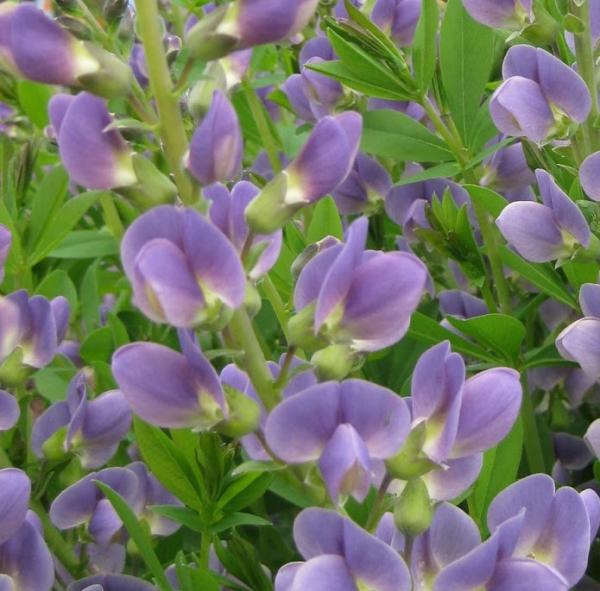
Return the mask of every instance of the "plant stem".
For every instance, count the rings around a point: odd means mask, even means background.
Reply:
[[[245,95],[255,123],[257,127],[271,166],[276,174],[282,170],[282,165],[279,156],[279,151],[276,140],[273,136],[267,118],[265,114],[265,110],[258,97],[254,89],[251,85],[248,80],[244,79],[242,83]]]
[[[282,298],[272,280],[267,273],[263,278],[259,286],[261,291],[266,297],[270,303],[276,316],[286,340],[288,339],[287,331],[287,327],[290,317],[290,315]]]
[[[162,31],[157,0],[138,0],[136,4],[138,33],[144,47],[151,89],[155,97],[160,119],[159,125],[167,159],[183,202],[188,205],[194,203],[196,197],[193,185],[182,166],[183,159],[188,149],[188,142],[179,106],[178,98],[173,92],[173,85],[162,41]]]
[[[524,433],[524,443],[525,453],[529,467],[530,473],[544,473],[546,472],[544,459],[531,395],[528,386],[528,380],[526,371],[522,371],[521,379],[523,387],[523,395],[521,411]]]
[[[271,409],[279,402],[279,396],[276,389],[264,355],[256,335],[251,321],[245,309],[240,307],[234,314],[229,325],[229,330],[238,344],[238,348],[244,352],[244,367],[259,397],[267,410]]]
[[[581,20],[585,26],[584,31],[575,35],[576,58],[578,71],[581,76],[587,85],[591,95],[592,105],[590,113],[583,125],[583,129],[585,152],[586,156],[593,152],[597,149],[597,133],[594,126],[599,114],[598,96],[593,48],[590,15],[590,1],[586,0],[580,3],[573,0],[571,2],[571,11]]]
[[[69,573],[76,579],[80,577],[80,563],[78,558],[73,552],[70,545],[65,541],[59,532],[54,526],[41,502],[37,501],[33,501],[31,506],[33,510],[39,517],[43,527],[45,541],[52,552]]]
[[[387,491],[391,483],[392,479],[389,473],[386,473],[378,490],[377,495],[371,509],[365,528],[367,531],[371,531],[378,523],[384,512],[384,504]]]

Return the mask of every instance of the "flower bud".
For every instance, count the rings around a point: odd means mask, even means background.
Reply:
[[[390,474],[395,478],[402,480],[411,480],[420,477],[436,468],[436,464],[427,458],[422,452],[426,437],[426,429],[425,422],[413,428],[400,451],[394,456],[386,460],[386,466]]]
[[[253,432],[257,430],[260,422],[261,409],[255,400],[236,389],[225,385],[224,387],[225,399],[229,409],[229,417],[216,427],[220,433],[229,437],[238,438]]]
[[[408,481],[394,508],[394,520],[396,525],[401,532],[409,538],[413,538],[428,529],[432,522],[434,513],[433,509],[433,505],[426,486],[422,479],[418,478]]]
[[[289,343],[291,345],[309,351],[319,350],[327,345],[327,341],[322,337],[314,335],[314,324],[315,304],[305,307],[297,314],[290,319],[287,326]]]
[[[356,360],[356,355],[348,345],[331,345],[316,352],[311,359],[311,364],[315,366],[316,373],[320,381],[334,380],[339,381],[345,378],[351,371]]]
[[[42,445],[41,449],[45,458],[51,461],[61,460],[66,455],[65,444],[68,427],[64,426],[53,433]]]
[[[225,95],[219,89],[213,93],[211,105],[206,115],[194,133],[186,160],[186,166],[194,177],[204,186],[217,182],[230,180],[241,171],[243,142],[239,121],[235,110]]]
[[[116,98],[126,96],[130,91],[132,79],[132,72],[128,65],[122,61],[113,54],[91,43],[86,42],[85,46],[88,51],[99,64],[97,71],[80,75],[77,80],[82,87],[92,93],[107,98]]]
[[[226,92],[227,88],[226,74],[220,62],[215,60],[207,66],[201,79],[194,85],[189,94],[187,101],[188,109],[194,118],[198,120],[205,116],[210,107],[215,91]]]
[[[134,153],[132,157],[133,170],[138,182],[134,186],[120,188],[118,191],[145,209],[158,205],[172,202],[177,194],[177,188],[166,175],[159,171],[157,167],[151,161],[140,154]]]

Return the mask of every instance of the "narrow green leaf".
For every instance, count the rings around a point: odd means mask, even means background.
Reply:
[[[56,269],[46,276],[38,286],[36,290],[37,294],[43,295],[49,299],[52,299],[58,296],[63,296],[68,300],[70,307],[71,317],[76,317],[78,306],[78,299],[77,290],[73,282],[66,271],[60,269]]]
[[[113,235],[106,231],[102,230],[80,230],[69,233],[59,245],[47,255],[52,258],[75,259],[86,259],[117,255],[119,251],[119,247]]]
[[[95,481],[97,485],[112,505],[137,547],[142,557],[148,568],[155,578],[158,585],[161,591],[173,591],[165,575],[164,570],[153,549],[152,541],[144,529],[140,524],[132,510],[124,499],[108,485],[99,481]]]
[[[53,88],[45,84],[38,83],[27,80],[22,80],[18,82],[17,89],[18,100],[22,110],[35,126],[42,130],[49,123],[48,112],[48,103],[54,92]]]
[[[328,196],[318,201],[315,205],[311,221],[306,236],[306,242],[309,244],[315,243],[327,236],[333,236],[341,240],[343,239],[343,229],[340,216],[335,202],[332,197]]]
[[[239,526],[253,526],[260,527],[273,525],[270,521],[259,516],[252,514],[240,512],[236,512],[227,516],[216,524],[212,526],[211,531],[213,534],[217,534],[223,531]]]
[[[177,522],[197,532],[202,533],[206,532],[206,525],[195,512],[185,507],[170,505],[155,505],[150,507],[152,511],[162,516]]]
[[[400,112],[389,110],[379,110],[366,113],[363,117],[363,133],[361,147],[364,151],[379,156],[391,157],[403,161],[428,162],[444,162],[453,160],[453,156],[443,140],[432,133],[424,126],[405,114]]]
[[[228,513],[236,512],[246,507],[254,502],[263,495],[268,488],[272,481],[273,475],[267,472],[259,472],[255,473],[247,473],[236,479],[227,487],[218,501],[217,505],[223,512]]]
[[[481,203],[484,208],[496,219],[508,204],[505,198],[489,188],[475,185],[464,185],[464,187],[469,193],[472,199]]]
[[[422,95],[426,94],[429,89],[435,71],[437,54],[437,46],[436,37],[438,29],[439,19],[439,10],[437,0],[423,0],[419,22],[416,31],[414,41],[412,48],[413,68],[415,78]]]
[[[456,175],[461,171],[460,165],[454,162],[448,162],[433,166],[415,174],[400,179],[394,186],[401,186],[433,179],[454,177]]]
[[[494,58],[494,48],[495,34],[493,29],[477,23],[466,11],[461,0],[449,0],[441,29],[440,48],[440,63],[442,80],[451,114],[464,142],[469,145],[484,91],[489,78]]]

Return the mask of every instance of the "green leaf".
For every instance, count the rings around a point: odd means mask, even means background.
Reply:
[[[379,156],[389,157],[403,161],[428,162],[441,162],[453,160],[453,156],[443,140],[432,133],[424,126],[405,114],[400,112],[389,110],[378,110],[365,113],[363,117],[363,133],[361,147],[364,151]]]
[[[99,292],[98,279],[98,266],[99,262],[97,259],[88,267],[81,282],[80,295],[83,319],[88,332],[99,324],[100,316],[100,305],[101,301]]]
[[[106,231],[102,230],[80,230],[72,232],[66,236],[60,245],[49,253],[48,257],[70,259],[78,259],[99,258],[105,256],[110,256],[117,255],[119,251],[119,247],[113,235]]]
[[[283,464],[266,461],[256,461],[250,460],[245,462],[244,462],[235,468],[232,472],[232,476],[237,476],[251,472],[273,472],[282,470],[287,467]]]
[[[490,504],[497,495],[516,480],[521,459],[523,443],[523,426],[519,416],[511,431],[501,443],[484,454],[484,461],[482,469],[473,491],[473,503],[476,510],[476,515],[471,515],[477,520],[479,524],[485,527],[485,515]]]
[[[158,585],[161,591],[172,591],[171,587],[165,575],[164,570],[153,549],[152,540],[141,525],[126,501],[115,491],[108,485],[99,481],[95,481],[96,484],[104,494],[111,504],[121,520],[139,550],[140,554],[148,568],[155,578]]]
[[[473,20],[463,6],[462,0],[449,0],[441,29],[440,48],[440,58],[441,76],[450,111],[460,134],[467,146],[471,145],[472,132],[480,109],[482,96],[489,78],[494,59],[495,34],[493,29],[482,25]]]
[[[232,482],[225,490],[217,502],[217,506],[226,514],[236,512],[248,506],[260,498],[269,487],[273,479],[273,475],[267,472],[257,472],[253,473],[246,473]]]
[[[58,269],[47,275],[37,287],[36,293],[52,299],[58,296],[63,296],[69,301],[71,317],[73,318],[77,315],[78,301],[77,289],[66,271]]]
[[[433,179],[452,177],[460,173],[461,170],[460,165],[454,162],[447,162],[426,169],[410,176],[404,177],[394,184],[395,187],[406,185]]]
[[[343,229],[339,213],[335,202],[330,195],[318,201],[314,208],[311,222],[306,235],[306,242],[309,244],[315,243],[327,236],[333,236],[341,240],[343,239]]]
[[[314,505],[315,501],[309,494],[304,492],[291,484],[284,474],[275,473],[275,476],[269,488],[269,490],[296,506],[302,508],[306,508]]]
[[[194,531],[201,533],[206,533],[206,527],[204,523],[195,512],[185,507],[170,505],[156,505],[149,507],[152,511],[160,515],[183,525]]]
[[[63,241],[65,237],[80,220],[90,207],[96,203],[102,192],[88,192],[79,195],[66,202],[48,224],[36,243],[34,251],[30,258],[30,264],[33,265],[42,260]]]
[[[53,365],[38,370],[33,376],[36,390],[47,400],[52,403],[64,401],[67,393],[69,383],[75,375],[77,371],[75,367],[57,367]]]
[[[253,514],[237,512],[227,516],[216,524],[212,526],[211,531],[213,534],[217,534],[223,531],[239,526],[255,526],[259,527],[264,526],[271,526],[272,524],[269,520]]]
[[[415,339],[429,343],[433,345],[446,340],[450,341],[453,349],[458,352],[488,362],[497,362],[496,358],[480,347],[476,344],[469,341],[463,337],[445,328],[433,319],[421,313],[417,312],[412,315],[410,327],[407,334]]]
[[[509,360],[516,361],[519,355],[520,349],[526,333],[525,326],[517,319],[511,316],[500,314],[489,314],[468,319],[461,319],[451,316],[447,317],[448,322],[462,333],[473,338],[481,344],[501,354]]]
[[[502,246],[500,252],[503,263],[519,273],[523,278],[528,280],[544,293],[571,307],[576,310],[580,310],[576,300],[561,282],[560,278],[550,265],[546,265],[530,263],[506,247]]]
[[[490,214],[496,219],[508,204],[505,198],[488,188],[475,185],[462,185],[468,192],[473,200],[479,202],[486,210]]]
[[[426,94],[429,89],[435,71],[437,46],[436,37],[438,29],[439,17],[439,10],[437,0],[423,0],[422,5],[420,18],[418,23],[412,48],[413,68],[415,78],[422,95]]]
[[[82,358],[86,363],[91,364],[96,361],[110,362],[112,355],[115,349],[115,345],[112,332],[109,327],[103,327],[89,333],[87,337],[81,342],[80,354]]]
[[[134,421],[134,428],[137,444],[143,459],[148,465],[151,471],[166,488],[187,505],[197,509],[203,508],[201,499],[190,475],[191,468],[185,465],[172,440],[161,430],[145,423],[136,417]]]
[[[18,82],[17,93],[20,106],[24,113],[38,129],[42,129],[49,124],[48,111],[48,103],[54,92],[53,88],[47,85],[34,82],[27,80],[22,80]]]

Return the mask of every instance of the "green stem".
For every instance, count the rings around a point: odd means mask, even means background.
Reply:
[[[254,89],[246,78],[242,83],[245,95],[248,103],[255,123],[257,127],[269,161],[274,172],[277,173],[282,170],[282,165],[279,156],[279,151],[276,140],[273,136],[262,104]]]
[[[79,560],[72,550],[70,545],[65,541],[59,532],[54,526],[41,502],[37,501],[32,501],[32,509],[39,517],[43,527],[45,541],[52,552],[69,573],[77,580],[80,575],[80,564]]]
[[[240,307],[234,314],[228,328],[236,341],[239,349],[244,352],[244,367],[251,381],[266,409],[270,411],[279,401],[279,396],[276,389],[264,355],[256,335],[251,321],[245,309]]]
[[[206,533],[202,533],[201,536],[200,559],[200,567],[203,569],[209,569],[210,552],[211,538],[210,534]]]
[[[583,32],[575,35],[576,58],[578,71],[586,83],[590,92],[592,101],[592,107],[589,115],[583,126],[584,143],[586,156],[597,149],[597,135],[594,125],[598,117],[599,111],[594,55],[592,40],[590,16],[590,4],[589,0],[585,0],[579,7],[578,2],[571,0],[571,11],[581,20],[585,26]]]
[[[524,371],[522,375],[523,395],[521,411],[524,433],[524,443],[525,453],[529,467],[531,473],[546,473],[544,458],[542,449],[532,400],[528,385],[527,373]]]
[[[385,502],[387,491],[392,481],[392,476],[387,472],[379,488],[365,527],[368,532],[374,529],[385,511]]]
[[[162,31],[157,0],[139,0],[136,4],[137,14],[137,30],[144,47],[151,88],[155,98],[159,114],[161,135],[167,160],[175,179],[182,201],[190,206],[196,199],[194,188],[182,165],[184,157],[188,149],[188,142],[177,97],[173,92],[173,85],[162,41]]]
[[[269,275],[267,273],[262,280],[259,286],[261,291],[270,303],[276,316],[286,340],[288,336],[287,331],[287,327],[290,317],[290,315],[283,300]]]

